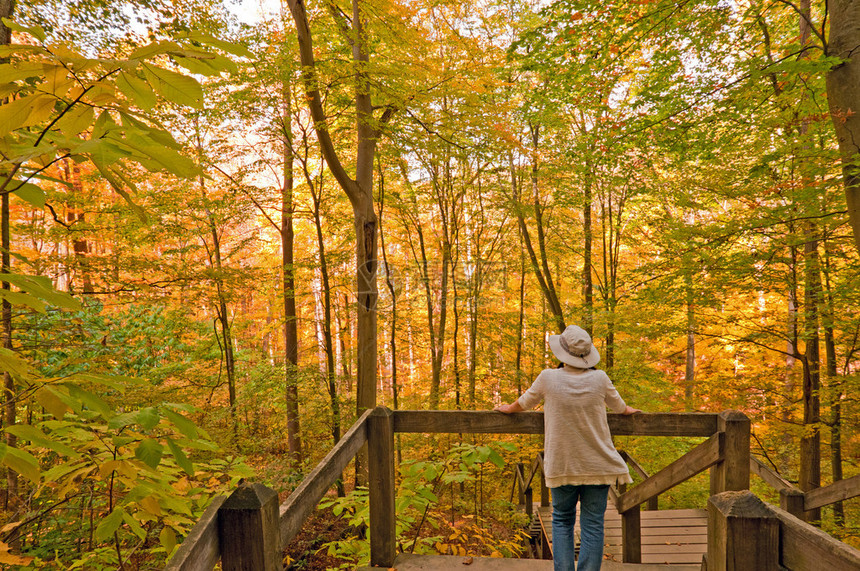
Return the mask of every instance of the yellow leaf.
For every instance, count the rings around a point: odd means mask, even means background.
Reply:
[[[157,516],[162,514],[162,510],[158,501],[153,494],[144,498],[138,502],[147,512],[153,515]]]
[[[15,565],[26,565],[32,562],[34,558],[32,557],[24,557],[10,553],[10,548],[6,543],[0,542],[0,563]]]
[[[176,546],[176,535],[172,528],[165,526],[162,530],[159,536],[159,539],[162,545],[165,549],[168,555],[172,553]]]
[[[24,523],[22,521],[18,521],[7,524],[0,529],[0,533],[6,533],[15,529]],[[0,550],[2,550],[2,542],[0,542]]]

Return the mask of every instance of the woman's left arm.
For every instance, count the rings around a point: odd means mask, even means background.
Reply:
[[[493,410],[507,414],[525,411],[519,403],[518,399],[512,403],[500,405],[494,408]]]

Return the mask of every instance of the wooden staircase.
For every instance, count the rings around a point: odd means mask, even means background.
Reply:
[[[675,510],[643,511],[641,515],[642,564],[651,564],[665,570],[667,565],[680,565],[679,569],[700,569],[703,555],[707,552],[707,511],[699,509],[683,509]],[[607,561],[622,562],[622,535],[621,516],[610,506],[605,515],[605,556]],[[550,559],[552,551],[552,509],[547,507],[538,507],[536,521],[541,534],[545,536],[543,541],[550,551],[543,556]],[[579,521],[575,532],[578,540]]]

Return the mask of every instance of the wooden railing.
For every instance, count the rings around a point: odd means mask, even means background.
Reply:
[[[280,507],[275,492],[259,484],[244,484],[228,497],[215,500],[165,567],[171,571],[210,571],[220,559],[223,570],[244,569],[271,571],[281,568],[280,558],[283,548],[298,532],[304,520],[362,447],[368,445],[370,536],[371,566],[392,567],[395,555],[395,518],[394,433],[426,433],[543,434],[543,412],[527,412],[508,415],[489,411],[393,411],[379,407],[364,413],[341,440]],[[628,555],[641,551],[641,541],[637,542],[639,505],[712,465],[712,488],[718,491],[747,489],[749,482],[749,420],[740,413],[729,412],[720,414],[663,414],[609,415],[610,430],[615,435],[670,436],[702,436],[711,438],[676,462],[632,489],[619,495],[616,502],[625,516],[626,537],[637,545]],[[523,474],[521,490],[529,489],[537,468],[533,465],[529,479]]]
[[[837,540],[816,527],[803,521],[784,510],[763,502],[751,492],[747,490],[738,492],[726,492],[711,496],[708,503],[708,548],[702,567],[703,571],[777,571],[782,569],[791,571],[854,570],[860,569],[860,551]]]
[[[780,494],[780,505],[781,509],[802,520],[808,520],[808,512],[841,501],[860,496],[860,475],[835,482],[827,486],[804,492],[769,467],[753,456],[750,456],[750,471],[757,475]]]

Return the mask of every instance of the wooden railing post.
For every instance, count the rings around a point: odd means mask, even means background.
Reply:
[[[779,545],[780,525],[776,515],[758,498],[750,490],[725,492],[710,497],[708,503],[708,534],[707,571],[778,571],[780,562]]]
[[[221,553],[222,567],[224,571],[279,571],[283,568],[280,547],[278,497],[276,492],[259,483],[243,483],[227,498],[218,510],[218,534]]]
[[[723,460],[713,467],[711,473],[711,496],[725,491],[736,491],[749,489],[750,477],[750,422],[747,416],[737,411],[724,411],[718,415],[718,430],[725,434]]]
[[[394,419],[392,411],[384,407],[378,407],[369,414],[367,427],[369,474],[369,498],[371,566],[389,568],[394,566],[396,542],[394,450]]]
[[[622,522],[622,561],[625,563],[642,563],[642,551],[640,505],[637,505],[621,514]]]
[[[780,507],[793,516],[801,520],[806,521],[805,502],[805,493],[796,489],[782,489],[780,492]]]
[[[539,452],[540,457],[539,460],[540,468],[539,472],[540,480],[540,503],[541,507],[548,507],[550,504],[550,497],[549,490],[546,483],[546,477],[544,472],[543,457],[543,452]]]

